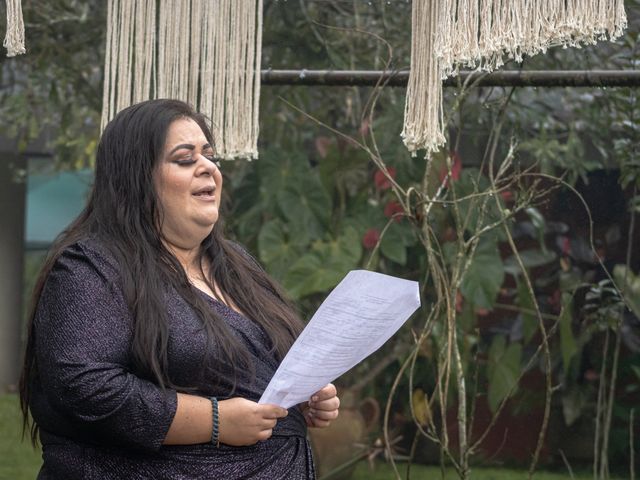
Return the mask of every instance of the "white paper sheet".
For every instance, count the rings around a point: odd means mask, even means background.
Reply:
[[[370,271],[356,270],[350,272],[330,294],[319,308],[287,354],[258,402],[264,404],[276,404],[286,408],[309,400],[311,395],[356,365],[383,345],[402,325],[420,305],[418,283]]]

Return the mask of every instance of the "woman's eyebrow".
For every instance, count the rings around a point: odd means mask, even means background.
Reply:
[[[170,155],[177,151],[177,150],[184,149],[192,150],[195,149],[195,145],[189,144],[179,144],[170,151],[169,154]]]
[[[169,152],[169,155],[171,155],[178,150],[183,149],[193,150],[195,149],[195,145],[191,144],[180,144],[175,147]],[[214,148],[208,143],[207,143],[202,146],[202,150],[210,149]]]

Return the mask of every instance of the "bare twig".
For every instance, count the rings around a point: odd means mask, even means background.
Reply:
[[[560,449],[559,452],[567,469],[572,480],[575,478],[574,475],[573,471],[569,462],[564,453],[562,449]]]
[[[596,420],[594,444],[594,455],[593,472],[594,480],[599,479],[600,461],[600,442],[602,434],[602,417],[605,409],[604,404],[605,400],[604,399],[606,384],[607,365],[610,330],[606,329],[602,355],[602,362],[600,374],[596,410]]]
[[[634,436],[634,409],[632,408],[629,415],[629,437],[630,459],[630,480],[635,480],[635,459]]]
[[[613,355],[613,362],[610,374],[609,395],[606,405],[606,412],[603,433],[600,467],[600,475],[603,479],[609,477],[608,450],[614,400],[621,343],[621,330],[624,323],[624,315],[626,305],[622,304],[620,311],[620,318],[615,331],[615,345]],[[631,257],[635,224],[635,209],[631,209],[631,216],[627,242],[626,262],[626,266],[620,294],[624,298],[626,294],[627,279],[631,264]],[[637,187],[634,188],[633,197],[637,196]]]

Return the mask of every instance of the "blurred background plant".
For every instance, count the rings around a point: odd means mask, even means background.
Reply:
[[[452,465],[463,479],[475,464],[514,463],[533,471],[537,463],[572,467],[590,465],[598,479],[609,477],[609,464],[624,475],[633,470],[634,407],[640,394],[639,262],[635,216],[639,208],[638,93],[629,88],[457,88],[447,89],[448,147],[429,159],[409,156],[400,140],[405,89],[358,87],[278,87],[262,88],[260,159],[254,162],[224,162],[226,222],[229,233],[247,246],[295,299],[306,319],[349,269],[364,268],[421,281],[424,308],[389,343],[339,381],[346,397],[354,396],[352,422],[370,423],[342,462],[349,467],[350,457],[404,461],[408,477],[412,462]],[[57,170],[91,167],[97,142],[101,97],[105,2],[68,0],[24,1],[29,55],[12,59],[0,58],[0,129],[26,154],[46,152]],[[349,69],[409,68],[410,1],[291,1],[265,0],[264,68]],[[625,1],[631,26],[621,41],[578,49],[558,49],[504,68],[544,69],[638,69],[639,1]],[[380,421],[359,402],[365,398],[374,398],[383,409]],[[320,472],[350,473],[334,463]],[[339,438],[330,440],[338,450]]]

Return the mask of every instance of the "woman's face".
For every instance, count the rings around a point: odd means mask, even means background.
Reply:
[[[161,226],[162,233],[166,241],[180,248],[195,248],[209,234],[218,218],[222,187],[222,175],[213,161],[214,151],[198,124],[190,118],[175,120],[168,129],[165,145],[154,174],[154,184],[159,198],[164,220]]]

